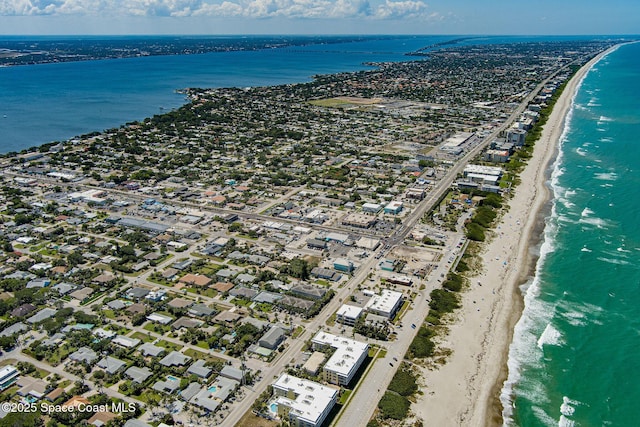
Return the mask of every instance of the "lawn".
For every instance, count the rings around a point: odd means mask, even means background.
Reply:
[[[143,333],[139,332],[136,332],[130,336],[133,338],[139,339],[144,342],[150,342],[154,340],[155,338]]]

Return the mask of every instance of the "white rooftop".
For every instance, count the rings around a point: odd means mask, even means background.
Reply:
[[[346,318],[355,319],[359,317],[363,310],[361,307],[344,304],[337,310],[337,316],[345,317]]]
[[[280,396],[275,402],[279,405],[283,405],[289,407],[294,414],[300,419],[316,425],[325,410],[330,405],[334,404],[338,390],[312,381],[295,377],[288,374],[282,374],[273,385],[274,389],[286,391],[292,391],[295,395],[295,399],[290,399],[284,396]]]
[[[400,292],[383,289],[380,295],[374,295],[369,301],[366,306],[367,309],[375,310],[381,312],[390,313],[402,298],[402,293]]]
[[[368,344],[354,340],[320,331],[312,340],[311,342],[330,346],[335,349],[334,353],[324,366],[325,369],[347,377],[359,360],[363,353],[368,352]]]
[[[498,176],[502,175],[503,171],[500,167],[489,166],[481,165],[469,164],[465,166],[464,173],[467,174],[472,174],[491,175]]]

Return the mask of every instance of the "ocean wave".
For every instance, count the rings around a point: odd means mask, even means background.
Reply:
[[[560,346],[564,343],[561,333],[550,323],[548,323],[543,332],[540,336],[537,342],[537,347],[543,350],[543,346],[546,345]]]
[[[549,427],[555,427],[556,423],[555,419],[545,412],[542,408],[535,406],[534,405],[531,409],[534,414],[535,418],[541,423],[541,425]]]
[[[601,122],[612,122],[615,120],[611,118],[606,116],[601,115],[598,121]]]
[[[628,261],[621,259],[616,258],[612,258],[598,257],[597,260],[607,263],[619,265],[629,265],[632,264]]]
[[[556,312],[563,319],[572,326],[577,327],[585,326],[588,324],[593,324],[600,325],[603,323],[599,320],[604,311],[602,307],[593,304],[576,302],[576,301],[563,300],[558,304]]]
[[[570,208],[568,209],[575,207],[575,204],[567,199],[568,198],[560,198],[559,197],[558,202],[567,208]]]
[[[581,213],[581,217],[586,217],[590,215],[594,214],[594,211],[587,207],[585,207]]]
[[[600,142],[613,142],[613,138],[609,137],[604,137],[599,139]]]
[[[583,246],[583,248],[581,248],[581,252],[589,252],[589,253],[593,251],[585,246],[587,245]]]
[[[565,415],[561,415],[558,422],[558,427],[573,427],[575,426],[575,422],[565,417]]]
[[[600,180],[613,181],[617,180],[618,176],[615,172],[600,172],[602,173],[598,173],[594,174],[594,178]]]
[[[596,227],[600,229],[604,229],[609,227],[610,225],[608,221],[604,219],[596,217],[582,217],[578,222],[582,224],[595,226]]]
[[[580,147],[579,147],[574,151],[579,155],[585,157],[587,154],[586,150]]]

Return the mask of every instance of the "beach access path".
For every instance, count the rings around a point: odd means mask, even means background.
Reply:
[[[470,289],[462,293],[462,308],[456,312],[448,334],[438,346],[453,350],[445,364],[434,370],[422,368],[423,393],[410,409],[429,426],[489,426],[502,425],[502,408],[498,398],[507,375],[507,360],[514,327],[522,313],[523,301],[519,288],[530,276],[536,261],[531,249],[539,243],[541,236],[535,231],[540,230],[544,219],[541,214],[550,197],[548,183],[551,162],[556,156],[566,117],[579,84],[586,73],[610,49],[600,54],[583,66],[572,78],[557,101],[543,129],[540,140],[536,144],[532,156],[520,177],[522,184],[515,189],[515,193],[499,223],[491,240],[482,251],[482,270],[476,277],[470,277]]]

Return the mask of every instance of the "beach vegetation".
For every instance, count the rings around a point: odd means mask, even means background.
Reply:
[[[471,240],[481,242],[485,241],[485,237],[484,228],[478,224],[472,222],[467,225],[466,237]]]
[[[429,313],[439,318],[447,313],[451,313],[460,306],[459,299],[455,293],[442,289],[434,289],[430,294],[430,301],[429,305],[431,309]]]
[[[435,333],[433,329],[425,326],[421,326],[418,331],[418,333],[411,343],[407,353],[408,358],[412,359],[419,358],[425,358],[430,357],[433,355],[435,348],[435,344],[431,339]],[[439,322],[439,319],[435,318],[435,320]]]
[[[407,397],[412,395],[418,391],[418,385],[416,381],[417,378],[406,363],[403,363],[400,369],[396,372],[389,385],[388,390],[398,393],[399,395]]]
[[[394,392],[386,391],[378,404],[381,414],[385,418],[389,418],[397,420],[402,420],[408,415],[410,406],[410,401],[406,398]]]
[[[464,277],[454,272],[450,272],[447,276],[447,278],[443,284],[443,287],[448,290],[458,292],[462,289],[464,282]],[[458,265],[460,265],[460,261]]]

